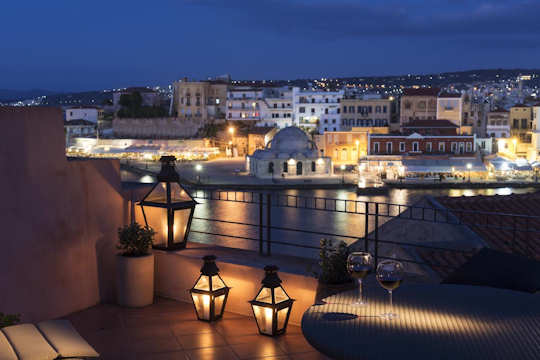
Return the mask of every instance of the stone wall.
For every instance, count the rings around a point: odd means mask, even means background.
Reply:
[[[9,125],[4,127],[4,139],[0,144],[0,182],[3,192],[0,208],[0,225],[3,229],[0,268],[0,312],[21,314],[24,321],[36,321],[60,316],[92,306],[102,301],[114,301],[114,283],[117,228],[128,221],[129,205],[123,200],[119,171],[119,162],[112,160],[67,161],[65,154],[62,112],[57,108],[22,108],[0,107],[0,120]]]
[[[176,138],[191,137],[195,135],[200,127],[206,123],[200,118],[187,118],[170,117],[168,118],[115,118],[112,123],[114,135],[118,137],[145,138]]]

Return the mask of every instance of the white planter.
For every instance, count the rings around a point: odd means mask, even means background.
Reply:
[[[128,257],[117,255],[117,276],[116,280],[117,300],[119,305],[130,307],[140,307],[149,305],[153,303],[154,291],[154,255],[151,254],[139,257]]]

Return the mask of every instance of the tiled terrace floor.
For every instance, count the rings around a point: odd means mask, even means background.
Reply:
[[[81,334],[102,356],[104,360],[121,360],[125,359],[136,360],[147,359],[166,360],[181,359],[185,360],[214,359],[220,360],[255,359],[275,360],[280,359],[311,360],[329,359],[319,353],[306,342],[298,326],[289,326],[286,334],[276,338],[267,337],[258,334],[256,325],[253,319],[245,316],[230,313],[226,313],[223,319],[211,324],[197,321],[192,304],[157,298],[154,304],[148,307],[136,309],[130,309],[112,305],[101,305],[67,316]]]

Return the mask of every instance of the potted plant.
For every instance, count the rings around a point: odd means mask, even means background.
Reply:
[[[15,325],[19,323],[20,321],[20,315],[18,314],[5,314],[1,312],[0,313],[0,329],[9,326]]]
[[[148,251],[152,244],[155,232],[149,227],[142,227],[136,222],[118,229],[118,234],[119,242],[117,248],[122,251],[117,255],[117,277],[116,281],[117,295],[117,300],[120,305],[131,307],[142,307],[153,303],[154,289],[154,255]]]
[[[315,304],[324,304],[324,299],[340,292],[354,288],[356,284],[350,276],[347,269],[347,258],[350,252],[348,246],[345,242],[341,241],[336,244],[330,239],[323,238],[320,242],[319,265],[319,271],[315,273],[318,280],[318,284],[315,301]]]

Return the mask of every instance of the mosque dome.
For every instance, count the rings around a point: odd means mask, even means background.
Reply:
[[[290,154],[297,153],[309,153],[313,150],[316,150],[316,145],[309,138],[306,133],[299,128],[294,126],[287,127],[279,131],[269,143],[266,148],[275,153],[286,153]]]

